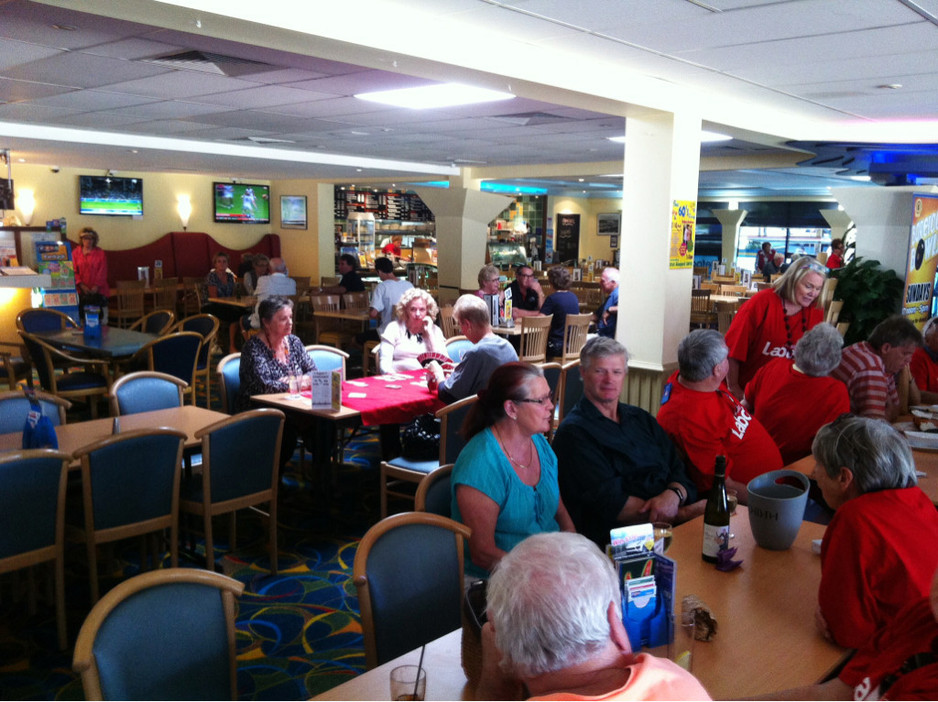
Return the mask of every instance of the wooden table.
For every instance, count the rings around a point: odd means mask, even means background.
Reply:
[[[239,308],[245,311],[252,311],[256,305],[257,301],[257,296],[243,296],[241,297],[209,297],[207,302],[226,305]]]
[[[492,327],[492,331],[498,335],[507,337],[518,336],[522,334],[521,322],[518,319],[512,327],[500,325]]]
[[[201,440],[196,440],[194,434],[201,429],[229,417],[225,413],[185,404],[183,407],[166,409],[121,416],[119,420],[121,431],[166,427],[183,431],[188,435],[183,447],[188,450],[201,448]],[[93,420],[62,425],[55,428],[60,450],[66,453],[74,453],[77,449],[112,435],[113,418],[102,418]],[[0,434],[0,451],[20,450],[22,445],[22,433]],[[71,467],[76,469],[78,465],[76,461]]]
[[[369,309],[341,309],[336,311],[318,310],[313,310],[313,319],[315,326],[315,339],[318,341],[320,337],[320,322],[324,319],[335,319],[356,322],[360,325],[361,330],[365,331],[368,327],[371,320]]]
[[[815,630],[814,619],[820,575],[820,557],[812,552],[811,541],[822,537],[825,527],[804,521],[794,545],[788,551],[770,551],[754,545],[745,506],[739,506],[730,526],[735,536],[730,544],[738,548],[737,558],[744,560],[741,567],[727,574],[700,559],[703,522],[702,517],[676,527],[668,555],[677,562],[677,604],[687,594],[697,594],[711,609],[718,622],[718,635],[710,642],[696,642],[693,672],[714,699],[745,698],[820,681],[843,661],[848,651],[826,641]],[[474,690],[468,684],[460,666],[461,631],[457,630],[427,645],[424,663],[428,674],[427,700],[472,699]],[[389,670],[401,664],[417,664],[419,648],[320,695],[315,699],[340,700],[380,700],[389,698]]]
[[[72,328],[54,331],[34,332],[35,336],[56,347],[68,350],[76,350],[90,357],[112,359],[128,357],[132,355],[147,343],[157,338],[155,335],[137,331],[102,325],[100,337],[92,338],[85,337],[82,330]]]

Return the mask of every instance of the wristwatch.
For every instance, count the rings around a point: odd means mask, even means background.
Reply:
[[[672,491],[678,496],[679,500],[679,506],[683,506],[686,496],[680,489],[674,486],[668,486],[667,489]]]

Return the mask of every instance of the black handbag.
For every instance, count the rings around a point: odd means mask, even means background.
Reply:
[[[402,456],[412,460],[428,461],[438,459],[440,450],[441,422],[432,414],[424,414],[416,417],[403,427],[401,435]]]

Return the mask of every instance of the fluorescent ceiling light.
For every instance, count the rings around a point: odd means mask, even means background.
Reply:
[[[363,100],[412,109],[427,109],[504,100],[513,99],[514,94],[454,83],[418,87],[356,94],[355,97]]]
[[[701,131],[700,142],[703,143],[715,142],[731,140],[734,137],[718,133],[704,130]],[[613,137],[607,137],[608,140],[619,143],[626,143],[626,136],[615,136]]]

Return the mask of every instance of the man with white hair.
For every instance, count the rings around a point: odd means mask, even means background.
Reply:
[[[262,301],[273,296],[284,296],[291,297],[296,295],[296,281],[287,275],[288,270],[284,259],[277,257],[269,259],[269,274],[258,278],[255,293],[257,300],[255,310],[247,319],[244,324],[245,329],[251,328],[260,329],[260,322],[258,312],[259,306]]]
[[[483,629],[483,665],[477,697],[483,699],[522,700],[525,688],[532,699],[562,699],[707,700],[710,696],[695,677],[671,661],[645,653],[633,654],[621,617],[621,598],[617,574],[608,558],[583,535],[557,532],[532,535],[513,548],[496,566],[487,585],[488,622]]]
[[[603,292],[607,297],[603,303],[593,315],[592,321],[596,323],[599,336],[615,338],[619,297],[619,270],[613,267],[606,267],[601,274],[600,285]]]
[[[684,456],[688,473],[703,496],[712,486],[716,455],[726,456],[726,486],[738,490],[740,504],[747,502],[746,486],[750,480],[765,472],[781,468],[783,464],[779,449],[762,424],[750,414],[728,390],[725,380],[729,366],[727,346],[720,332],[710,329],[699,329],[693,331],[680,342],[678,349],[679,370],[670,377],[663,390],[662,404],[656,419]]]

